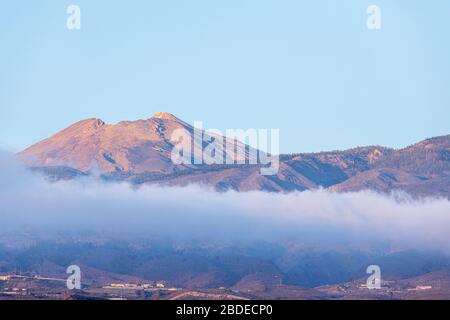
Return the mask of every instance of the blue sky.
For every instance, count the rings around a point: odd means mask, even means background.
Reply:
[[[402,147],[428,137],[450,133],[450,1],[385,0],[316,0],[312,1],[278,0],[105,1],[5,0],[0,6],[0,146],[17,151],[64,128],[72,123],[85,118],[96,117],[110,123],[149,117],[157,111],[168,111],[187,121],[202,120],[206,128],[280,128],[281,152],[294,152],[342,149],[359,145],[380,144],[393,147]],[[366,27],[366,7],[371,4],[379,5],[382,11],[382,30],[370,32]],[[66,7],[75,3],[81,7],[81,31],[69,31],[66,27]]]

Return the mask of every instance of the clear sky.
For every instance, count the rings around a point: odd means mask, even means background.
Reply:
[[[188,122],[203,120],[205,128],[280,128],[281,152],[294,152],[342,149],[359,145],[379,144],[394,147],[402,147],[428,137],[450,133],[450,0],[342,0],[166,0],[162,1],[144,0],[115,1],[97,0],[2,0],[0,7],[0,146],[17,151],[52,134],[81,119],[95,117],[110,123],[149,117],[158,111],[168,111]],[[378,32],[366,28],[366,9],[371,3],[381,7],[382,27]],[[69,31],[66,26],[66,7],[75,3],[81,7],[81,30]]]

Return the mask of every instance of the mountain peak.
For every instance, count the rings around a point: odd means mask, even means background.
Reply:
[[[157,112],[152,118],[167,120],[179,121],[179,119],[172,114],[168,112]]]
[[[106,124],[103,120],[96,118],[91,118],[83,120],[82,120],[71,126],[74,127],[84,127],[89,126],[87,127],[92,127],[95,129],[96,129],[105,125]]]

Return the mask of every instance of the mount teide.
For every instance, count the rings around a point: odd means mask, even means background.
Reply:
[[[175,168],[171,165],[170,156],[171,147],[170,136],[174,130],[182,128],[192,131],[192,127],[168,113],[158,113],[148,120],[124,121],[114,125],[105,124],[102,120],[93,118],[81,121],[74,124],[51,137],[36,144],[19,153],[19,157],[28,165],[37,167],[58,166],[67,166],[85,172],[97,168],[103,172],[127,172],[140,173],[149,171],[172,172]]]
[[[53,180],[70,179],[99,169],[104,179],[111,180],[128,181],[133,184],[154,183],[169,185],[186,185],[192,183],[205,184],[221,191],[232,189],[240,191],[260,190],[276,192],[313,189],[323,187],[335,191],[356,191],[364,189],[370,189],[382,192],[389,192],[393,190],[403,190],[417,196],[450,196],[450,135],[428,139],[403,149],[396,150],[378,146],[360,147],[344,151],[280,155],[280,168],[277,175],[269,176],[261,176],[259,165],[174,165],[171,160],[171,152],[173,145],[170,138],[175,129],[184,129],[192,133],[195,128],[169,113],[161,112],[146,120],[123,121],[114,125],[106,124],[101,119],[89,119],[78,122],[56,134],[18,153],[18,157],[28,166],[33,169],[44,173]],[[234,159],[249,159],[249,147],[240,142],[236,142],[236,153],[232,155]]]

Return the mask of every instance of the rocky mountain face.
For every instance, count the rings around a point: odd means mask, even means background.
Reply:
[[[211,186],[220,191],[231,190],[245,191],[258,190],[277,192],[300,191],[322,187],[333,191],[344,192],[370,189],[382,192],[389,192],[393,190],[404,190],[416,196],[439,196],[450,197],[450,135],[428,139],[400,150],[396,150],[378,146],[360,147],[343,151],[281,155],[278,174],[265,176],[260,174],[260,164],[216,164],[212,165],[198,164],[174,164],[171,159],[171,153],[175,143],[170,139],[175,130],[180,129],[193,134],[195,128],[169,113],[161,112],[146,120],[124,121],[114,125],[106,124],[98,119],[89,119],[78,122],[49,138],[42,141],[18,153],[18,157],[33,170],[42,172],[52,180],[69,179],[99,171],[104,179],[115,181],[128,181],[134,184],[155,183],[167,185],[184,185],[195,183]],[[213,141],[219,141],[225,156],[238,161],[247,161],[252,157],[251,148],[235,140],[235,152],[230,154],[225,147],[230,139],[204,132]]]
[[[170,160],[170,151],[173,146],[169,139],[170,135],[174,130],[182,128],[192,130],[190,126],[169,114],[160,113],[147,120],[129,121],[124,121],[114,125],[105,124],[101,119],[88,119],[76,123],[49,138],[30,147],[18,155],[27,164],[34,167],[70,167],[85,172],[97,169],[103,172],[125,172],[140,173],[148,171],[161,172],[172,172],[174,168]]]

